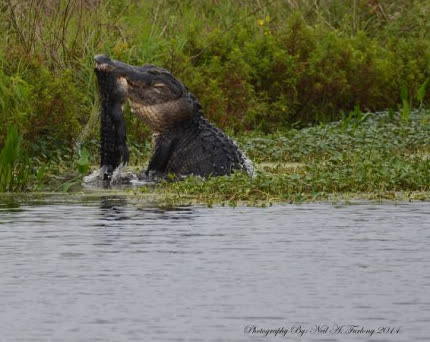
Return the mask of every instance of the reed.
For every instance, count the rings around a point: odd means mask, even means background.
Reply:
[[[9,125],[7,137],[4,145],[0,153],[0,192],[10,191],[17,187],[21,180],[23,174],[17,170],[17,165],[19,160],[20,154],[20,145],[21,137],[18,133],[17,128]]]

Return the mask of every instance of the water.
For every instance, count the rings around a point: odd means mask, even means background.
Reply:
[[[363,204],[338,207],[326,204],[283,205],[266,208],[223,208],[185,207],[173,209],[154,208],[122,197],[103,197],[90,200],[61,200],[3,203],[0,208],[0,341],[317,341],[430,341],[430,203],[384,204]],[[336,331],[336,325],[358,325],[353,333],[346,326]],[[379,327],[387,327],[384,334],[378,334]],[[279,328],[278,334],[266,330]]]

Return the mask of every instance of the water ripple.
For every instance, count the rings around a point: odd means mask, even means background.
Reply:
[[[430,207],[429,203],[408,203],[380,205],[362,203],[348,206],[334,206],[326,204],[287,205],[265,208],[150,208],[122,197],[110,196],[83,202],[78,199],[27,203],[14,202],[14,207],[0,205],[0,293],[2,338],[6,341],[45,341],[50,340],[73,341],[248,341],[254,338],[244,333],[244,327],[251,324],[266,328],[289,327],[300,324],[309,327],[327,322],[339,324],[358,324],[369,328],[381,326],[402,326],[401,334],[394,336],[378,336],[377,341],[430,341],[430,252],[429,219]],[[375,337],[323,335],[293,339],[299,341],[374,341]]]

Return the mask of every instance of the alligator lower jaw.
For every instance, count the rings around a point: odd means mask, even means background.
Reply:
[[[120,87],[126,95],[128,91],[128,85],[127,81],[124,77],[120,77],[118,78],[117,79],[117,83],[118,87]]]

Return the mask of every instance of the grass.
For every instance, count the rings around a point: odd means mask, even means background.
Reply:
[[[16,128],[12,127],[9,127],[7,136],[5,144],[0,154],[0,193],[8,190],[13,189],[14,185],[16,182],[16,176],[20,173],[16,171],[16,166],[19,156],[20,150],[20,146],[19,146],[21,138],[18,133]]]

